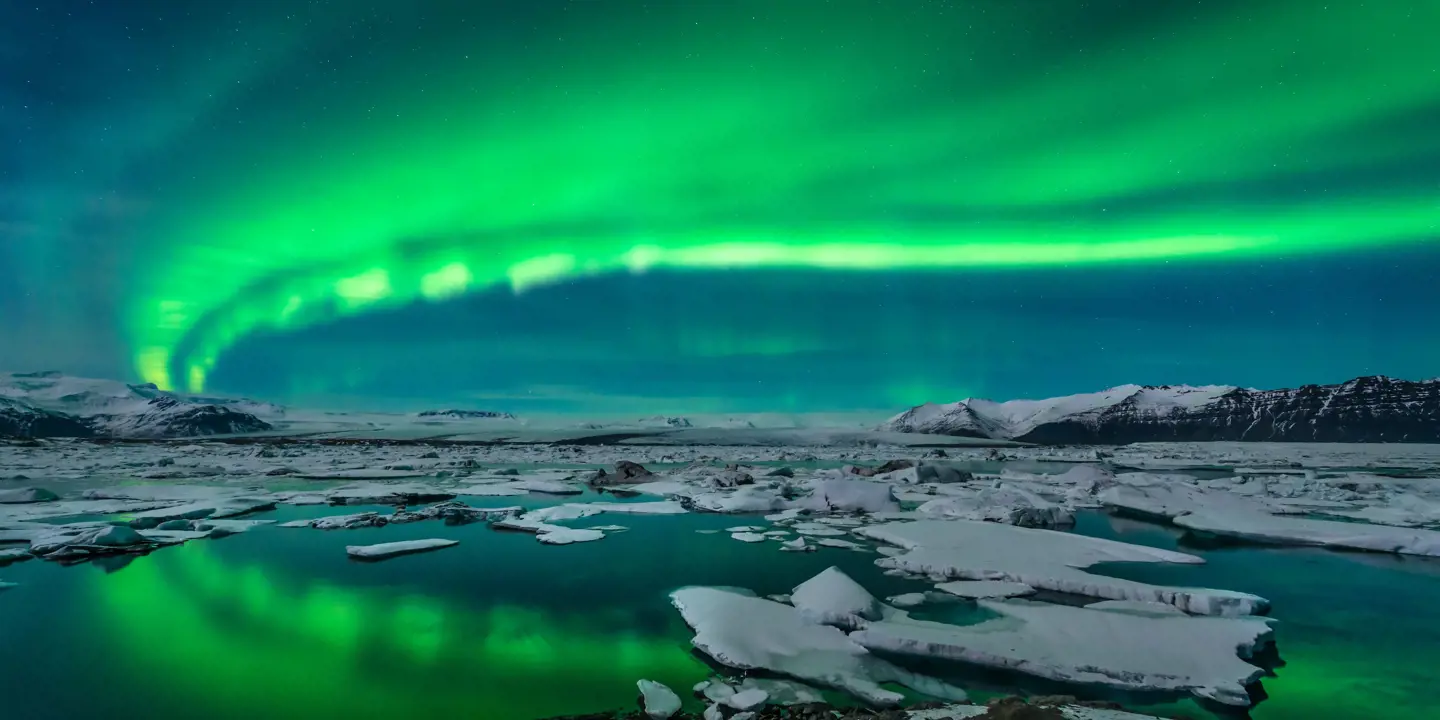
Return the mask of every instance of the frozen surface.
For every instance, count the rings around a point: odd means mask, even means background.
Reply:
[[[691,644],[722,665],[741,670],[761,669],[844,691],[877,705],[895,705],[903,696],[881,687],[881,683],[893,681],[934,696],[957,700],[965,699],[963,691],[912,673],[876,657],[835,628],[810,622],[800,611],[786,605],[725,589],[692,586],[671,593],[672,602],[696,634]]]
[[[402,541],[360,546],[347,546],[346,551],[349,556],[353,558],[369,560],[376,560],[452,547],[459,544],[457,540],[437,539],[423,539],[419,540]]]
[[[1312,545],[1334,548],[1440,557],[1440,532],[1429,530],[1245,513],[1199,512],[1180,516],[1174,520],[1176,524],[1189,529],[1258,542],[1288,545]]]
[[[1031,586],[1020,583],[1001,581],[952,581],[937,584],[936,589],[958,597],[973,599],[992,599],[1016,597],[1033,594],[1035,590]]]
[[[858,534],[907,549],[906,553],[877,560],[879,566],[942,579],[1001,580],[1019,583],[1041,590],[1051,590],[1104,599],[1153,601],[1171,604],[1189,612],[1213,615],[1254,614],[1268,608],[1268,601],[1253,595],[1223,590],[1169,587],[1104,577],[1085,572],[1084,568],[1103,562],[1149,562],[1199,564],[1204,560],[1192,555],[1054,531],[1017,527],[1003,524],[956,520],[890,523],[857,529]]]
[[[1013,600],[983,601],[979,604],[1002,617],[971,626],[955,626],[900,617],[871,624],[849,636],[859,644],[877,650],[957,660],[994,667],[1005,668],[1061,682],[1104,685],[1129,690],[1184,692],[1230,705],[1249,706],[1246,686],[1262,678],[1264,671],[1244,660],[1273,636],[1268,621],[1256,618],[1223,618],[1176,615],[1161,616]]]

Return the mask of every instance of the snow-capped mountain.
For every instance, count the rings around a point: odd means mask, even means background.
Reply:
[[[1101,392],[1046,399],[999,402],[972,398],[949,404],[925,403],[896,416],[880,427],[885,430],[1013,440],[1049,444],[1116,444],[1159,441],[1391,442],[1440,442],[1440,381],[1415,382],[1381,377],[1362,377],[1342,384],[1267,391],[1227,386],[1121,386]]]
[[[162,391],[152,384],[133,385],[115,381],[73,377],[52,372],[0,374],[0,436],[41,437],[92,437],[145,438],[184,437],[265,431],[273,427],[255,414],[283,415],[283,410],[275,406],[243,400],[189,397]]]

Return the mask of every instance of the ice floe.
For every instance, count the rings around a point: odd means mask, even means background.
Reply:
[[[1427,556],[1440,556],[1440,531],[1422,529],[1267,515],[1259,513],[1226,513],[1201,511],[1174,518],[1176,524],[1187,529],[1263,543],[1287,545],[1309,545],[1333,548]]]
[[[872,655],[837,628],[815,624],[793,607],[722,588],[690,587],[672,592],[671,600],[688,625],[697,633],[691,644],[720,664],[740,670],[761,669],[844,691],[878,705],[897,705],[904,696],[881,687],[881,683],[896,682],[929,695],[954,700],[965,699],[960,689],[920,676]]]
[[[998,599],[1024,596],[1033,594],[1036,590],[1028,585],[1014,582],[998,581],[953,581],[937,584],[936,589],[958,597],[970,599]]]
[[[948,580],[1006,580],[1035,588],[1104,599],[1166,602],[1193,613],[1216,615],[1256,614],[1268,608],[1268,601],[1253,595],[1225,590],[1169,587],[1104,577],[1085,572],[1084,568],[1103,562],[1151,562],[1199,564],[1204,560],[1192,555],[1066,533],[1000,524],[959,520],[927,521],[882,524],[856,529],[857,534],[907,549],[905,553],[875,561],[882,567]]]
[[[1244,661],[1273,637],[1268,621],[1258,618],[1223,618],[1182,615],[1154,615],[1015,600],[981,600],[979,605],[1001,616],[972,626],[958,626],[898,617],[871,623],[848,637],[869,649],[957,660],[1016,671],[1062,682],[1103,685],[1128,690],[1183,692],[1231,705],[1248,706],[1251,702],[1246,688],[1264,675],[1263,669]]]
[[[423,539],[419,540],[400,541],[360,546],[346,546],[346,553],[352,558],[366,560],[380,560],[405,555],[435,550],[454,546],[459,544],[458,540],[438,539]]]
[[[4,490],[0,490],[0,504],[22,504],[46,502],[58,500],[59,496],[54,492],[41,488],[30,487]]]
[[[681,700],[675,692],[662,683],[642,679],[637,682],[637,686],[642,698],[642,706],[647,716],[655,720],[667,720],[681,709]]]

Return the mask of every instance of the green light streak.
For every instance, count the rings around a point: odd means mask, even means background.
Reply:
[[[156,229],[169,251],[153,265],[126,317],[138,372],[147,382],[199,391],[221,354],[250,333],[298,330],[343,317],[503,287],[515,292],[583,276],[660,269],[697,271],[814,268],[839,272],[1037,267],[1193,260],[1242,261],[1364,249],[1436,236],[1440,213],[1432,188],[1372,188],[1272,202],[1267,198],[1155,200],[1382,167],[1440,149],[1440,134],[1400,139],[1362,130],[1440,102],[1440,80],[1428,28],[1440,26],[1440,3],[1407,4],[1404,14],[1348,3],[1273,2],[1241,15],[1206,13],[1157,28],[1140,26],[1103,42],[1072,38],[1037,43],[1030,37],[1085,18],[1068,11],[1038,15],[1017,4],[917,4],[906,13],[858,2],[838,6],[741,0],[713,7],[684,4],[532,38],[499,68],[473,69],[458,63],[469,44],[457,41],[455,57],[373,82],[364,104],[296,98],[292,119],[327,130],[274,148],[269,137],[237,138],[231,159],[203,169],[186,202]]]

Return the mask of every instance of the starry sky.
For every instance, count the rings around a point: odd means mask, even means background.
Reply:
[[[1440,2],[1057,0],[343,0],[0,1],[0,368],[73,372],[296,403],[398,407],[440,403],[527,412],[808,412],[899,408],[927,400],[1053,396],[1130,382],[1290,386],[1376,373],[1415,378],[1440,375],[1440,294],[1440,54],[1433,49]]]

